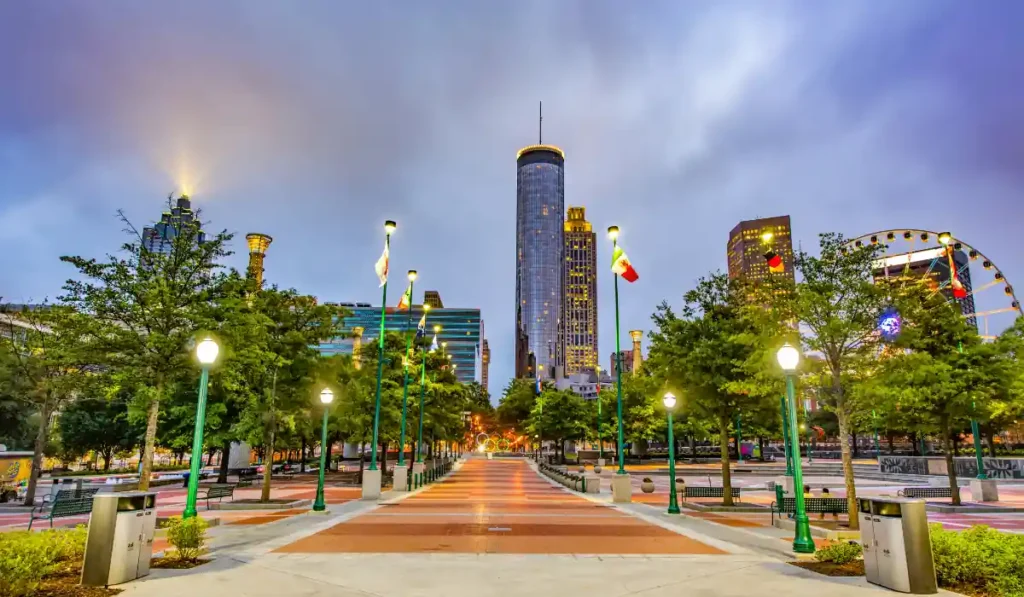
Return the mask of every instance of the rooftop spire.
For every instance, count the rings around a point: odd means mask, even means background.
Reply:
[[[539,103],[539,131],[538,144],[541,145],[543,144],[542,137],[543,117],[542,104],[542,100]]]

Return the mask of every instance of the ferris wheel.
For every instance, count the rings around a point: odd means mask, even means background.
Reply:
[[[1012,286],[992,260],[966,241],[956,238],[949,232],[938,232],[916,229],[898,229],[875,232],[849,240],[849,245],[858,248],[869,244],[881,247],[881,252],[873,267],[875,279],[902,276],[918,277],[930,280],[934,288],[959,304],[965,318],[976,327],[983,338],[991,339],[1024,313]]]

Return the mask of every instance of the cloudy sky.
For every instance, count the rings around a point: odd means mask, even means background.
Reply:
[[[822,230],[856,236],[893,227],[949,230],[993,258],[1010,281],[1024,278],[1019,238],[1024,212],[1024,4],[1016,0],[973,2],[933,0],[867,1],[515,1],[448,0],[399,2],[309,1],[43,2],[0,3],[0,297],[13,302],[54,297],[71,271],[57,260],[61,254],[104,255],[123,242],[118,207],[141,225],[157,219],[169,192],[188,188],[212,228],[271,234],[275,239],[266,262],[269,281],[330,300],[378,302],[373,266],[381,248],[383,219],[398,220],[392,255],[394,271],[420,270],[420,289],[438,289],[447,305],[481,307],[492,352],[491,393],[498,394],[513,371],[516,149],[537,140],[537,100],[544,100],[544,139],[566,150],[566,204],[584,206],[598,231],[616,223],[641,279],[622,291],[622,329],[649,328],[649,314],[662,298],[676,304],[699,275],[724,267],[727,232],[741,219],[790,213],[797,241],[810,250]],[[601,363],[615,347],[610,277],[600,278]],[[602,236],[601,271],[611,254]]]

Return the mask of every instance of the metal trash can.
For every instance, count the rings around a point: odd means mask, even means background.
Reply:
[[[90,586],[108,586],[127,582],[149,574],[156,523],[156,494],[152,492],[120,492],[94,495],[88,529],[88,533],[82,575],[82,584]]]
[[[894,498],[861,498],[858,510],[866,578],[869,582],[897,591],[916,594],[937,594],[937,585],[927,521],[925,501],[920,499]]]

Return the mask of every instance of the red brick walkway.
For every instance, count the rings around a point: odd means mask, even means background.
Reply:
[[[305,553],[344,552],[401,553],[418,552],[590,554],[722,554],[720,550],[555,487],[539,476],[524,461],[471,459],[448,479],[394,505],[387,505],[280,548],[279,552]]]

